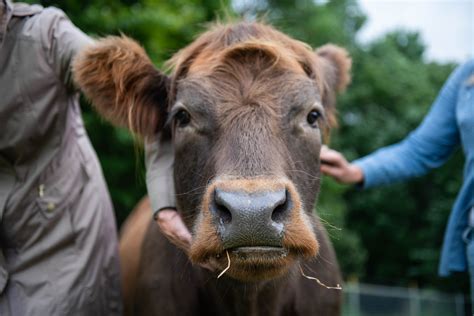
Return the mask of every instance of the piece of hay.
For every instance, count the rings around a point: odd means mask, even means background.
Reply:
[[[227,250],[226,251],[227,258],[228,260],[228,264],[226,268],[216,277],[219,278],[226,272],[227,272],[230,267],[231,263],[229,254]]]
[[[315,281],[320,285],[328,289],[342,290],[342,288],[339,284],[335,284],[337,285],[333,287],[332,286],[328,286],[321,282],[318,278],[314,277],[312,277],[305,275],[301,266],[300,264],[300,269],[302,276],[310,280],[314,280]]]

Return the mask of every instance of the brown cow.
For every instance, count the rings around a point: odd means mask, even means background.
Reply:
[[[76,58],[74,69],[77,82],[101,114],[116,124],[124,126],[143,136],[152,137],[158,130],[172,138],[175,149],[174,174],[178,208],[193,236],[190,253],[186,254],[171,244],[161,235],[145,201],[132,215],[122,234],[122,252],[127,311],[137,315],[338,315],[340,311],[341,291],[328,289],[303,277],[300,268],[307,274],[318,278],[327,285],[335,285],[341,282],[337,261],[324,228],[312,211],[320,188],[319,155],[323,135],[334,122],[335,91],[345,88],[349,80],[350,60],[345,50],[332,45],[321,47],[314,52],[306,45],[262,24],[241,22],[236,24],[216,25],[174,56],[171,62],[173,73],[168,76],[155,69],[143,49],[127,37],[110,37],[102,40]],[[198,264],[210,264],[218,269],[211,273]],[[230,258],[230,267],[219,280],[216,276],[228,266]]]

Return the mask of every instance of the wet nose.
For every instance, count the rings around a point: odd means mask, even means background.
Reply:
[[[214,192],[214,196],[210,206],[211,210],[219,231],[225,249],[240,247],[257,246],[266,246],[281,247],[282,240],[285,222],[291,212],[292,205],[290,196],[286,189],[282,189],[273,191],[259,191],[255,192],[237,191],[232,191],[216,188]]]

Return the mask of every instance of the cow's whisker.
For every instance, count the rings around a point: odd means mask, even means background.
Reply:
[[[226,253],[228,262],[227,267],[217,276],[218,280],[225,272],[227,272],[230,267],[231,263],[230,257],[228,252],[226,249]]]
[[[194,192],[199,191],[199,190],[207,188],[207,186],[199,186],[195,188],[186,192],[181,193],[177,193],[174,195],[178,196],[182,196],[189,195]],[[197,194],[201,193],[199,192],[195,193]]]
[[[319,180],[322,178],[316,175],[314,175],[306,171],[298,169],[291,169],[289,170],[287,171],[290,172],[297,172],[302,173],[308,176],[313,180]]]
[[[300,264],[300,271],[303,277],[307,278],[308,279],[316,281],[318,284],[328,289],[342,290],[342,287],[338,284],[335,285],[337,286],[328,286],[321,282],[318,278],[305,275],[301,266]]]

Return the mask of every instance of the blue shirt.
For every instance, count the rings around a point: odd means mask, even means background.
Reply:
[[[385,147],[363,158],[354,161],[355,164],[362,168],[364,175],[364,188],[395,182],[423,175],[431,169],[438,167],[445,163],[454,150],[461,144],[465,157],[465,162],[462,187],[457,197],[450,215],[444,239],[439,270],[440,275],[445,276],[455,271],[465,271],[467,267],[467,261],[462,234],[468,224],[468,211],[474,204],[474,59],[457,68],[452,74],[451,74],[420,126],[401,142],[391,146]]]

